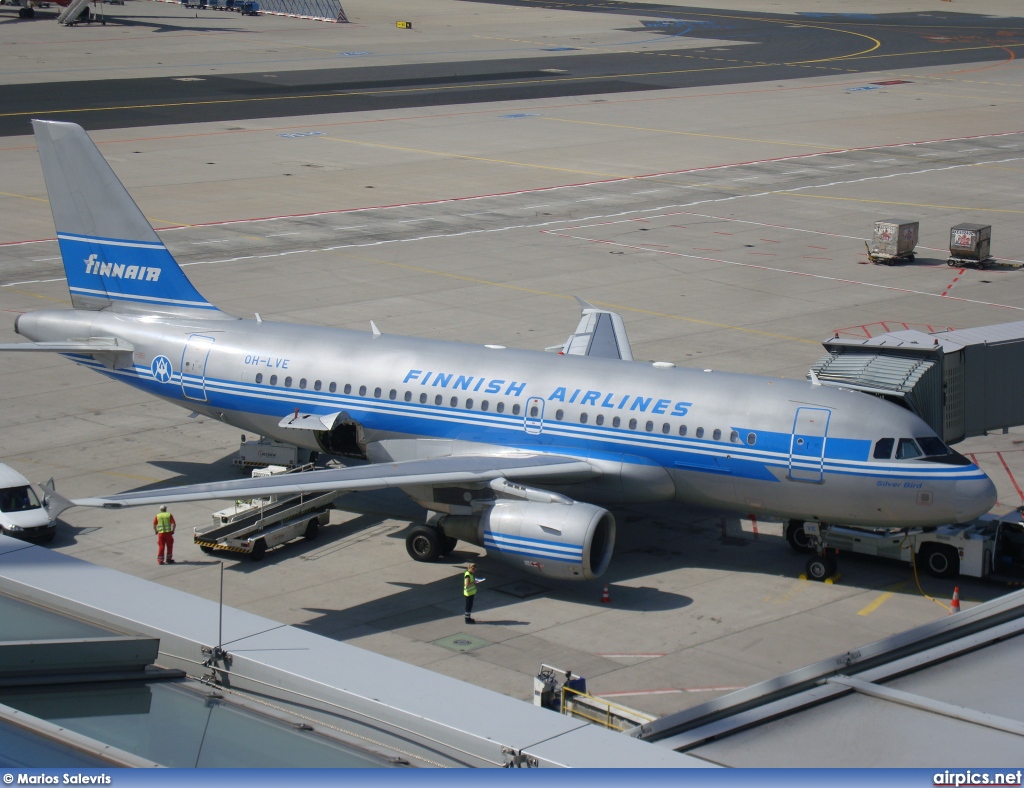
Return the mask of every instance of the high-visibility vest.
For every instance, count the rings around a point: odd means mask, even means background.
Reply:
[[[464,594],[466,597],[476,595],[477,591],[474,574],[467,570],[464,574]]]
[[[170,513],[161,511],[156,515],[157,525],[157,533],[168,533],[172,532],[172,525],[171,523],[172,517]]]

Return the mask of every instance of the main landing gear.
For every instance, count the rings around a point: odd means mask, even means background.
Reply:
[[[448,556],[454,551],[458,540],[452,537],[447,536],[440,527],[430,524],[414,526],[408,533],[406,539],[406,548],[408,553],[415,561],[424,562],[432,562]]]
[[[824,546],[819,524],[795,520],[790,520],[787,525],[786,532],[787,541],[796,552],[811,554],[805,566],[805,578],[821,582],[830,582],[838,578],[838,566],[835,551]]]

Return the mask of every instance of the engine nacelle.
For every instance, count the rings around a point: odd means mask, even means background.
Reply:
[[[450,515],[441,520],[441,527],[446,535],[486,548],[489,556],[544,577],[582,580],[596,578],[603,574],[610,562],[615,540],[615,520],[610,512],[594,505],[572,501],[553,503],[511,500],[499,500],[478,516]]]

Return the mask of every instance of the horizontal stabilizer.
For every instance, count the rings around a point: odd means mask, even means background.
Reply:
[[[576,297],[582,308],[581,319],[575,331],[562,346],[556,346],[547,350],[557,350],[563,354],[618,359],[629,361],[633,359],[623,320],[619,314],[596,307],[580,298]]]
[[[82,506],[113,508],[202,500],[223,500],[287,494],[336,492],[341,493],[420,485],[446,485],[470,483],[485,483],[501,478],[542,483],[559,483],[586,480],[600,473],[586,461],[549,455],[471,456],[463,455],[293,473],[263,478],[234,480],[124,493],[105,497],[77,499],[72,503]]]
[[[70,339],[65,341],[43,342],[27,342],[0,344],[0,351],[24,351],[70,353],[95,353],[99,352],[120,353],[134,353],[134,346],[124,340],[112,337],[98,337],[83,339]]]

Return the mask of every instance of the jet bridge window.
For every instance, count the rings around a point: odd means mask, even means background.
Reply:
[[[262,383],[263,379],[263,377],[262,373],[257,373],[255,377],[255,382],[258,384]]]
[[[909,438],[899,439],[896,454],[896,459],[900,460],[909,459],[913,459],[922,456],[922,452],[915,441]]]
[[[882,438],[877,441],[873,453],[873,459],[886,460],[891,458],[895,442],[895,438]]]

